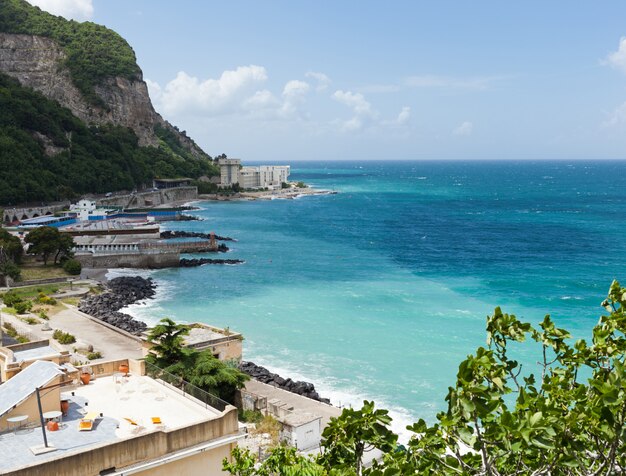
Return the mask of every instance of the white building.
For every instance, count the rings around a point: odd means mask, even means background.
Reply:
[[[85,199],[81,199],[75,204],[70,204],[70,211],[76,213],[80,221],[86,221],[89,219],[89,215],[93,215],[93,213],[96,209],[96,202],[92,200]]]
[[[101,220],[106,218],[108,214],[110,214],[112,210],[104,209],[98,209],[95,201],[86,199],[82,199],[75,204],[70,204],[70,212],[76,213],[79,221],[97,220]]]
[[[260,166],[258,167],[260,178],[260,188],[280,189],[283,182],[287,182],[290,172],[290,166],[279,166],[272,165],[268,166]]]
[[[294,413],[296,412],[277,418],[281,425],[279,433],[279,439],[289,445],[294,447],[299,451],[305,451],[320,447],[322,429],[320,416],[302,412]]]
[[[290,172],[290,166],[265,165],[257,166],[247,166],[241,167],[241,159],[220,159],[219,163],[221,175],[221,186],[226,187],[238,183],[242,188],[247,189],[265,188],[272,189],[280,189],[283,182],[287,182]]]

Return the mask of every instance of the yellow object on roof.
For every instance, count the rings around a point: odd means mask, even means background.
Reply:
[[[91,431],[93,428],[93,420],[84,419],[80,419],[78,427],[79,431]]]
[[[155,424],[161,424],[162,422],[160,418],[161,417],[152,417],[152,423]]]

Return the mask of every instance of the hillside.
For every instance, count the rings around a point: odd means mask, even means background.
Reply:
[[[149,183],[154,176],[165,177],[215,175],[217,170],[210,157],[197,146],[195,142],[163,119],[153,108],[133,50],[123,38],[113,31],[90,22],[81,23],[48,14],[22,0],[0,0],[0,164],[0,205],[69,198],[77,194],[134,188]]]

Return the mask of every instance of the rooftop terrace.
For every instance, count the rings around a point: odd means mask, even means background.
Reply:
[[[42,427],[35,427],[38,423],[29,415],[29,427],[12,432],[5,432],[0,435],[0,454],[12,456],[0,458],[0,474],[44,463],[67,465],[73,454],[88,458],[91,451],[99,451],[101,461],[115,461],[118,467],[134,464],[144,458],[158,456],[149,454],[153,447],[159,446],[150,435],[161,432],[170,434],[166,447],[171,451],[208,439],[210,435],[201,424],[222,418],[225,414],[186,395],[177,389],[147,376],[132,375],[128,377],[117,374],[110,376],[98,377],[89,384],[75,387],[63,392],[61,397],[70,401],[69,413],[63,417],[60,431],[46,431],[49,444],[57,449],[48,453],[35,455],[31,448],[43,445]],[[90,411],[103,416],[97,419],[92,431],[79,431],[79,421]],[[174,435],[181,428],[188,428],[200,424],[195,433]],[[120,442],[126,443],[123,451],[105,448]],[[91,465],[99,459],[92,454]],[[158,417],[161,423],[153,423],[153,417]]]

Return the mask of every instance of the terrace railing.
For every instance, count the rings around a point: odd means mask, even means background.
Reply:
[[[160,380],[180,390],[184,396],[190,396],[203,403],[207,409],[210,407],[221,412],[225,410],[230,404],[216,396],[199,388],[184,380],[180,377],[172,374],[150,363],[146,362],[146,375],[158,381]]]

